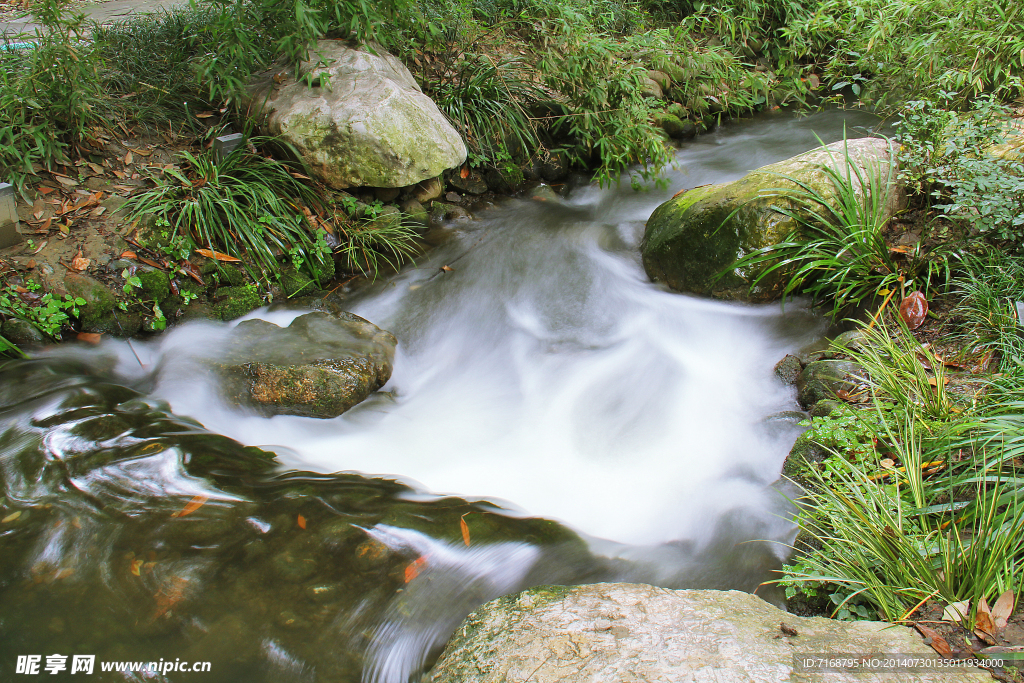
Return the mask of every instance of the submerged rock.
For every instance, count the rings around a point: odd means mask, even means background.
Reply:
[[[363,400],[386,383],[391,374],[396,341],[393,335],[350,313],[313,312],[297,317],[286,329],[259,319],[243,321],[233,330],[228,357],[217,365],[224,382],[223,391],[226,397],[235,403],[253,408],[265,415],[286,414],[320,418],[336,417]]]
[[[789,199],[764,195],[780,188],[788,190],[799,189],[796,184],[782,177],[787,176],[804,183],[826,197],[834,197],[831,184],[822,168],[825,164],[843,170],[844,143],[841,141],[756,170],[731,183],[698,187],[685,191],[659,206],[648,221],[641,247],[644,267],[651,280],[665,283],[677,291],[754,301],[768,301],[778,298],[787,275],[784,269],[779,269],[750,292],[750,286],[764,267],[739,268],[717,282],[714,277],[740,257],[779,242],[797,225],[795,221],[772,208],[780,206],[796,207]],[[889,161],[889,144],[883,139],[865,138],[848,141],[849,158],[862,173],[887,172]],[[894,174],[886,204],[889,216],[896,211],[900,197]]]
[[[851,361],[835,360],[820,360],[809,363],[800,374],[796,381],[799,403],[808,408],[822,400],[834,399],[841,390],[850,393],[863,389],[868,376],[862,366]]]
[[[463,163],[467,155],[465,143],[430,98],[423,94],[409,70],[396,58],[377,47],[374,55],[365,48],[353,49],[341,40],[321,40],[301,70],[311,81],[313,88],[277,71],[265,73],[250,87],[250,102],[253,115],[267,117],[266,132],[293,146],[319,179],[337,189],[358,186],[397,188],[413,185]],[[327,66],[318,66],[318,53]]]
[[[497,683],[501,681],[617,683],[624,681],[733,681],[774,683],[782,681],[860,681],[893,682],[908,680],[906,671],[872,673],[796,669],[800,655],[821,656],[825,653],[904,654],[936,658],[936,653],[908,628],[879,622],[841,622],[819,617],[800,617],[788,614],[755,596],[737,591],[675,590],[633,584],[598,584],[575,587],[539,587],[489,602],[468,617],[448,645],[431,676],[433,683]],[[912,673],[913,680],[931,683],[980,682],[990,679],[981,669],[931,670]]]

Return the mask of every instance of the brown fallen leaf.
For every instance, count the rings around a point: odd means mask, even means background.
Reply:
[[[915,247],[906,245],[899,245],[888,248],[891,253],[911,254],[915,251]]]
[[[48,240],[43,240],[39,245],[32,253],[34,254],[32,255],[38,254],[41,250],[47,246],[48,242]],[[48,225],[45,226],[48,227]]]
[[[81,332],[77,334],[77,339],[84,342],[95,345],[100,343],[102,334],[100,333]]]
[[[899,311],[901,317],[911,330],[916,329],[922,325],[926,317],[929,309],[928,303],[922,292],[918,291],[914,291],[906,297],[900,305]]]
[[[228,262],[241,262],[241,259],[219,252],[214,251],[207,249],[197,249],[196,252],[197,253],[208,258],[213,258],[219,261]]]
[[[460,172],[460,176],[463,180],[464,179],[468,178],[469,174],[469,170],[468,167],[463,166]]]
[[[998,630],[995,625],[991,615],[991,610],[985,597],[981,597],[978,602],[977,607],[974,628],[974,632],[977,637],[988,645],[996,645],[995,636]]]
[[[132,559],[130,565],[130,570],[133,575],[137,576],[141,576],[141,568],[143,564],[143,560]]]
[[[41,220],[43,215],[44,215],[44,211],[43,210],[39,210],[32,214],[33,218],[36,220]]]
[[[72,268],[77,271],[81,272],[87,269],[91,263],[90,259],[84,257],[80,247],[76,255],[72,260]]]
[[[45,186],[41,186],[36,189],[41,195],[46,195],[56,190],[54,188]]]
[[[26,268],[30,270],[36,268],[37,264],[35,260],[34,259],[30,259],[26,264]]]
[[[146,150],[138,149],[128,148],[130,152],[140,156],[148,156],[152,153],[150,150]]]
[[[162,264],[147,258],[139,256],[138,260],[145,264],[158,269],[163,268]]]
[[[180,511],[172,514],[172,517],[183,517],[188,515],[195,511],[204,505],[209,499],[207,496],[197,495],[192,498]]]
[[[201,119],[205,119],[214,116],[214,113],[211,111],[206,111],[196,114],[196,118]]]
[[[299,514],[298,516],[297,514],[297,522],[298,526],[302,529],[306,529],[306,520],[303,515]]]
[[[132,164],[134,159],[133,155],[131,151],[128,151],[123,159],[123,162],[126,166]]]
[[[952,649],[942,636],[937,631],[919,623],[915,623],[915,627],[921,634],[935,651],[944,657],[952,657],[953,653]]]
[[[121,258],[136,259],[137,257],[136,253],[130,250],[126,250],[121,253]]]
[[[97,164],[89,162],[88,165],[91,170],[95,173],[101,175],[104,173],[103,167]]]
[[[1012,613],[1014,605],[1014,594],[1012,590],[1007,590],[998,598],[992,608],[991,613],[992,618],[997,629],[1003,630],[1006,627],[1009,617]]]
[[[440,270],[443,272],[451,272],[454,270],[449,266],[447,265],[443,265]]]
[[[103,215],[106,211],[106,207],[101,206],[96,208],[90,213],[90,217],[97,218]]]
[[[794,637],[798,636],[798,631],[793,627],[789,625],[784,622],[780,622],[780,631],[785,635],[789,637]]]
[[[471,541],[470,536],[468,525],[464,518],[469,513],[465,513],[460,519],[460,524],[462,536],[464,543],[467,547],[470,546]]]
[[[56,180],[63,185],[67,187],[74,187],[79,185],[78,182],[68,177],[56,174],[53,174]]]
[[[128,176],[122,171],[118,170],[114,170],[113,172],[116,177],[123,180]]]

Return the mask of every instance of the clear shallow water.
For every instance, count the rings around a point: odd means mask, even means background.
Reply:
[[[0,672],[26,651],[91,647],[111,659],[206,656],[215,666],[202,680],[403,682],[420,670],[465,615],[483,601],[532,584],[631,579],[675,587],[756,588],[778,564],[792,532],[784,498],[772,487],[794,434],[765,426],[764,417],[795,407],[792,394],[773,378],[772,364],[821,332],[813,319],[797,307],[750,307],[703,300],[664,291],[647,282],[636,249],[652,209],[680,189],[725,180],[816,146],[815,133],[828,143],[867,118],[832,111],[802,119],[774,117],[728,126],[683,147],[665,190],[577,188],[566,199],[511,201],[455,228],[452,239],[412,268],[345,303],[347,309],[396,334],[399,344],[393,377],[383,393],[335,420],[251,416],[222,404],[201,360],[218,355],[227,328],[200,323],[177,328],[153,343],[128,345],[109,341],[97,350],[59,351],[50,362],[27,364],[6,372],[9,427],[1,443],[6,505],[27,515],[0,529],[7,551],[0,565],[0,636]],[[215,433],[277,452],[282,468],[166,413],[159,401]],[[196,494],[211,500],[187,516],[170,517]],[[298,313],[279,311],[253,314],[283,325]],[[45,387],[37,398],[18,395],[15,385]],[[473,536],[469,547],[461,539],[462,518]]]

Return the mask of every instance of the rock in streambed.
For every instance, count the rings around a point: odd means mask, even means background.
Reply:
[[[235,328],[229,341],[228,356],[216,365],[224,383],[222,390],[227,399],[266,415],[285,414],[319,418],[336,417],[363,400],[386,383],[391,376],[396,340],[392,334],[351,313],[312,312],[298,317],[286,328],[258,319],[243,321]]]
[[[470,615],[455,634],[432,673],[432,683],[573,682],[590,683],[720,681],[777,683],[788,681],[843,683],[847,681],[953,683],[982,682],[991,678],[979,669],[931,670],[877,672],[798,670],[803,654],[813,659],[824,655],[901,653],[934,659],[938,656],[909,628],[878,622],[841,622],[819,617],[800,617],[788,614],[751,594],[735,591],[671,590],[636,584],[594,584],[574,587],[551,586],[535,588],[489,602]]]

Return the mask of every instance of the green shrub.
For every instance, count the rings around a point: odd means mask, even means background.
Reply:
[[[1000,371],[1015,372],[1024,369],[1024,336],[1016,302],[1024,301],[1024,259],[1007,256],[993,250],[981,256],[972,256],[965,259],[963,271],[954,279],[953,288],[960,300],[954,311],[963,321],[964,335],[968,344],[975,349],[994,349],[998,354]]]
[[[318,196],[313,187],[296,176],[301,174],[290,164],[250,152],[246,143],[218,162],[208,153],[196,155],[186,151],[181,154],[186,170],[164,169],[162,174],[153,177],[156,187],[133,197],[125,206],[131,220],[147,219],[168,227],[172,233],[188,241],[190,247],[200,246],[242,259],[250,273],[257,278],[265,272],[277,276],[279,269],[278,256],[297,248],[307,263],[317,264],[330,256],[310,227],[300,207],[318,203]],[[311,271],[315,277],[319,271],[314,267]],[[269,142],[263,139],[254,139],[258,143]]]
[[[1024,170],[1019,159],[993,154],[992,147],[1006,142],[1010,131],[1010,109],[989,98],[980,98],[969,112],[959,114],[929,102],[917,101],[908,103],[902,115],[899,137],[903,151],[901,157],[907,167],[911,184],[928,193],[943,212],[951,219],[965,223],[977,234],[1006,242],[1010,249],[1019,250],[1024,244]]]
[[[494,158],[502,147],[523,150],[526,157],[540,146],[535,124],[527,112],[537,102],[545,98],[544,90],[531,81],[536,73],[520,59],[503,59],[499,61],[485,55],[467,54],[461,56],[454,65],[437,79],[427,84],[427,92],[460,132],[472,153]]]
[[[845,82],[865,86],[864,97],[893,106],[904,100],[945,93],[962,103],[982,93],[999,93],[1002,98],[1013,99],[1024,92],[1024,11],[1019,3],[994,3],[983,0],[825,0],[813,6],[813,12],[795,13],[785,28],[785,35],[796,55],[822,62],[826,81],[835,84]]]
[[[93,126],[102,124],[102,91],[99,78],[100,60],[93,44],[86,40],[83,13],[66,10],[67,0],[41,0],[33,6],[33,19],[41,25],[34,38],[35,48],[23,51],[0,50],[0,172],[17,186],[28,202],[24,181],[41,167],[51,169],[56,164],[67,163],[71,147],[83,140]]]

